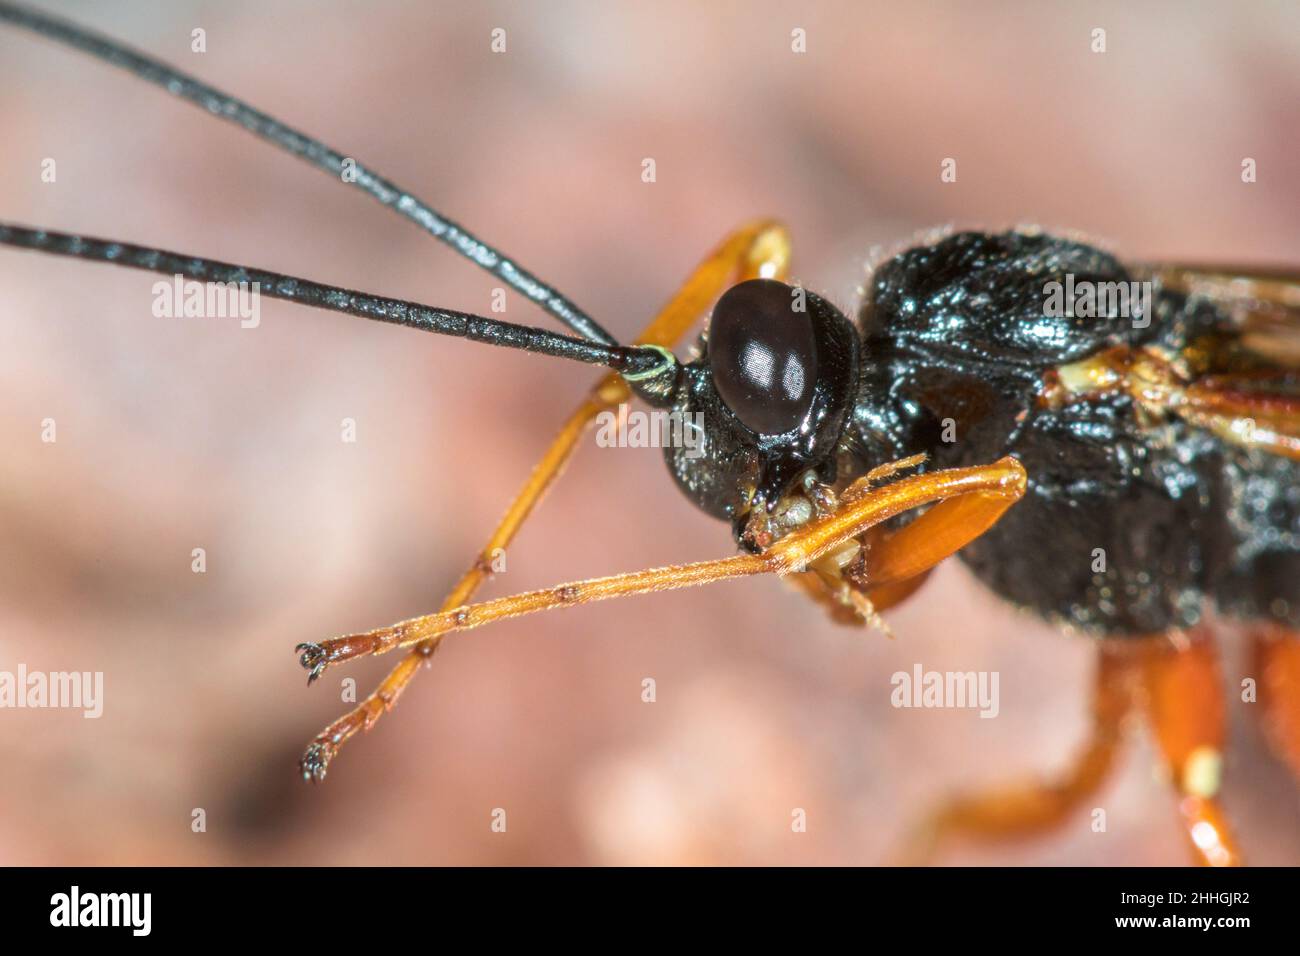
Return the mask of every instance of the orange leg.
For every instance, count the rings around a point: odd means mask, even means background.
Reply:
[[[640,336],[636,342],[670,347],[689,329],[731,282],[760,277],[785,278],[790,256],[790,241],[784,227],[774,222],[759,221],[737,230],[712,251]],[[491,576],[491,559],[497,549],[506,548],[569,460],[590,423],[602,411],[616,407],[630,398],[629,390],[620,377],[611,374],[602,379],[589,396],[567,420],[509,508],[485,547],[445,600],[443,610],[453,609],[469,601],[482,583]],[[393,706],[420,668],[438,648],[438,637],[421,640],[366,700],[322,731],[309,745],[301,763],[305,779],[323,780],[329,763],[343,743],[359,731],[368,729]]]
[[[892,637],[891,632],[878,613],[900,603],[918,590],[928,577],[933,566],[921,573],[890,583],[878,584],[874,578],[858,575],[856,567],[851,577],[845,577],[843,564],[831,558],[809,571],[789,575],[784,579],[824,608],[833,623],[851,626],[873,625]],[[878,466],[841,495],[836,506],[843,506],[864,495],[875,485],[922,464],[928,458],[924,453]],[[906,549],[909,545],[905,539],[891,541],[891,534],[878,527],[858,538],[864,575],[869,565],[872,574],[880,574],[879,553],[883,548]],[[877,560],[872,566],[866,558],[875,552]]]
[[[1179,808],[1196,861],[1207,866],[1240,865],[1241,859],[1218,799],[1226,732],[1225,701],[1215,646],[1208,632],[1188,636],[1176,634],[1173,644],[1159,644],[1146,650],[1143,669],[1144,706],[1158,744],[1168,764],[1179,799]]]
[[[823,608],[834,623],[857,627],[873,624],[892,637],[890,630],[879,617],[879,613],[901,603],[917,591],[930,575],[928,570],[902,582],[878,588],[868,588],[865,593],[838,574],[829,574],[819,569],[807,572],[790,574],[784,579]]]
[[[1300,779],[1300,634],[1286,630],[1277,625],[1256,625],[1252,630],[1258,690],[1258,699],[1266,734],[1274,750],[1296,777]]]
[[[1092,704],[1092,728],[1084,748],[1065,772],[1053,780],[1033,780],[971,795],[958,796],[942,805],[913,830],[896,862],[912,865],[928,862],[947,842],[959,837],[996,841],[1041,835],[1064,823],[1105,781],[1121,743],[1123,718],[1132,710],[1135,669],[1139,660],[1130,648],[1116,642],[1100,643]]]
[[[859,627],[868,622],[866,618],[852,603],[841,598],[842,580],[829,579],[819,571],[809,571],[789,574],[785,580],[824,609],[832,622],[848,626]]]
[[[919,538],[899,534],[887,540],[876,563],[883,571],[881,585],[893,584],[890,569],[900,569],[900,579],[916,576],[980,535],[1023,495],[1027,483],[1024,469],[1014,458],[1006,458],[980,467],[951,469],[905,478],[863,494],[846,494],[846,501],[834,513],[811,521],[786,535],[761,554],[743,553],[727,558],[574,582],[434,613],[368,632],[303,646],[302,664],[316,677],[331,664],[420,644],[453,631],[470,630],[498,620],[601,600],[681,588],[750,575],[772,573],[782,576],[805,568],[875,526],[912,509],[938,502],[913,525],[926,522],[930,534]],[[893,548],[903,540],[911,550],[907,555],[894,555]]]
[[[930,572],[926,571],[903,580],[876,588],[871,589],[868,594],[869,601],[876,612],[884,611],[901,603],[915,593],[926,581]]]

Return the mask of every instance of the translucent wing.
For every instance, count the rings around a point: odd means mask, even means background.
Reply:
[[[1290,368],[1300,368],[1300,269],[1269,269],[1161,264],[1148,267],[1147,272],[1163,289],[1210,300],[1235,322],[1234,347],[1251,353],[1261,360]]]
[[[1229,326],[1212,336],[1189,343],[1179,363],[1192,377],[1162,391],[1160,404],[1168,411],[1233,443],[1300,460],[1300,271],[1247,269],[1221,266],[1160,265],[1149,268],[1149,274],[1164,289],[1211,301],[1231,320]]]

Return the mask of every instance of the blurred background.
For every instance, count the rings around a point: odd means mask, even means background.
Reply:
[[[344,710],[343,677],[367,694],[397,657],[334,670],[308,691],[293,645],[433,611],[479,548],[557,426],[596,378],[591,369],[263,300],[257,330],[228,319],[155,319],[146,274],[0,248],[0,669],[103,671],[103,718],[68,710],[0,710],[0,864],[458,864],[877,863],[920,814],[946,794],[1064,768],[1084,737],[1093,649],[997,602],[951,561],[914,600],[888,616],[898,638],[837,628],[791,588],[760,578],[517,620],[452,638],[389,716],[345,748],[319,788],[301,782],[295,764],[307,740]],[[1299,263],[1300,8],[1286,4],[582,3],[105,2],[40,4],[170,62],[372,165],[557,285],[620,337],[631,337],[726,230],[759,214],[782,217],[796,237],[794,276],[848,309],[870,259],[935,226],[1040,226],[1081,233],[1127,257]],[[495,281],[360,193],[118,70],[22,31],[0,27],[0,218],[165,247],[469,311],[488,312]],[[673,488],[656,449],[603,449],[590,437],[484,594],[730,553],[729,529],[701,515]],[[938,863],[1179,864],[1187,860],[1174,802],[1144,728],[1138,727],[1097,805],[1107,810],[1108,832],[1093,834],[1086,810],[1041,841],[956,847]],[[1225,800],[1252,863],[1300,864],[1300,798],[1285,771],[1270,758],[1250,708],[1233,698]],[[919,663],[932,670],[998,670],[1001,715],[891,708],[890,675]],[[1229,641],[1224,682],[1235,688],[1250,664]],[[544,315],[512,296],[505,319],[546,325]],[[1242,184],[1242,158],[1257,161],[1258,183]],[[940,182],[942,159],[957,159],[957,182]],[[356,419],[357,442],[340,441],[341,419]],[[41,182],[42,159],[57,160],[57,182]],[[490,52],[493,29],[506,30],[506,53]],[[40,441],[45,418],[57,421],[57,443]],[[194,28],[206,30],[206,53],[190,52]],[[807,812],[807,833],[791,832],[793,809]],[[791,52],[793,29],[806,30],[806,54]],[[507,811],[506,833],[491,831],[494,809]],[[655,159],[656,182],[641,181],[643,158]],[[1106,53],[1091,52],[1096,27],[1106,29]],[[642,702],[643,679],[656,680],[656,702]]]

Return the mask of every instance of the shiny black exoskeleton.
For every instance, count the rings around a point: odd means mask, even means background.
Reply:
[[[855,322],[812,293],[763,279],[741,284],[721,298],[696,360],[682,368],[667,399],[679,413],[703,416],[700,451],[665,450],[670,470],[686,495],[710,515],[731,520],[738,533],[751,509],[771,509],[803,483],[841,484],[880,464],[926,451],[930,468],[983,464],[1013,454],[1029,472],[1028,494],[991,530],[960,553],[977,576],[1003,597],[1052,619],[1100,635],[1139,635],[1193,625],[1211,600],[1224,614],[1300,626],[1300,464],[1233,444],[1178,420],[1145,422],[1126,393],[1091,396],[1053,407],[1039,401],[1050,373],[1115,346],[1158,346],[1176,355],[1196,336],[1228,326],[1216,307],[1169,293],[1156,294],[1149,315],[1052,316],[1044,309],[1045,285],[1053,281],[1128,281],[1131,277],[1119,260],[1091,246],[1036,233],[958,233],[898,255],[875,270]]]
[[[857,329],[839,310],[814,293],[771,280],[755,279],[732,288],[717,303],[699,359],[680,368],[671,399],[675,413],[700,417],[702,440],[697,448],[669,447],[666,452],[673,475],[685,493],[711,516],[734,520],[755,501],[773,509],[785,487],[810,468],[829,483],[835,479],[838,456],[835,451],[851,418],[859,390],[861,340]]]

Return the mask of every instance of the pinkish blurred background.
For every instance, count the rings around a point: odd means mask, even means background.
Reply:
[[[590,369],[264,301],[258,330],[231,321],[152,317],[151,275],[0,249],[0,669],[104,671],[103,718],[63,710],[0,710],[0,862],[9,864],[256,863],[872,863],[884,860],[917,814],[951,791],[1063,768],[1085,731],[1092,648],[1000,605],[951,562],[912,603],[889,615],[897,640],[836,628],[794,591],[764,578],[522,619],[453,638],[389,716],[343,751],[320,788],[302,784],[295,763],[306,741],[342,711],[341,678],[367,693],[396,657],[333,671],[308,691],[292,645],[433,610],[473,556],[555,428],[596,377]],[[42,2],[174,64],[378,168],[551,280],[620,336],[631,337],[707,249],[738,222],[769,213],[788,221],[796,240],[795,276],[848,307],[871,254],[933,226],[1034,224],[1082,232],[1130,257],[1299,263],[1300,11],[1294,4],[818,4]],[[233,260],[395,296],[486,313],[496,282],[366,197],[119,71],[26,33],[0,27],[0,218]],[[656,449],[605,450],[589,440],[485,594],[729,552],[728,530],[695,512],[672,486]],[[1144,728],[1140,727],[1102,795],[1109,831],[1093,834],[1086,811],[1042,841],[955,849],[941,863],[1185,863],[1175,809]],[[1252,712],[1234,698],[1225,800],[1253,863],[1300,863],[1300,804],[1294,784],[1268,754]],[[889,676],[920,661],[927,669],[1000,671],[1001,715],[892,709]],[[542,314],[511,297],[506,319],[545,325]],[[1248,662],[1228,644],[1224,680],[1235,687]],[[939,182],[943,158],[957,158],[958,182]],[[1258,183],[1241,183],[1242,158],[1257,160]],[[340,419],[357,420],[356,444],[340,441]],[[493,28],[507,30],[507,53],[489,51]],[[1090,51],[1092,28],[1107,30],[1107,53]],[[191,573],[193,548],[207,549],[207,573]],[[193,28],[206,29],[207,53],[189,51]],[[40,181],[43,158],[57,159],[57,183]],[[791,53],[792,29],[807,30],[807,53]],[[44,418],[56,419],[57,444],[39,440]],[[656,159],[657,183],[640,181],[644,157]],[[807,811],[807,833],[791,832],[792,809]],[[493,808],[507,810],[507,832],[491,832]],[[191,832],[193,809],[206,810],[207,832]],[[656,703],[640,699],[645,677],[657,681]]]

